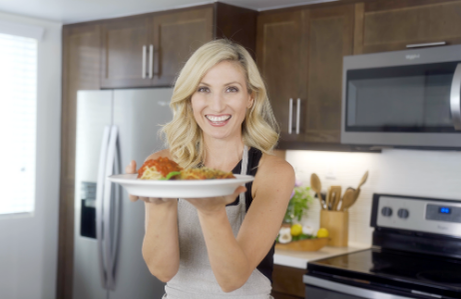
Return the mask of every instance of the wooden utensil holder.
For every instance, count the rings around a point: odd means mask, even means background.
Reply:
[[[339,211],[321,210],[320,219],[320,227],[328,229],[330,239],[328,243],[329,246],[340,247],[348,247],[348,211]]]

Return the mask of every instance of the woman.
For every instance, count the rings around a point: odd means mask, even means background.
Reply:
[[[188,60],[177,79],[170,105],[174,112],[173,120],[163,128],[169,148],[153,154],[147,159],[155,159],[162,156],[175,160],[182,167],[198,167],[202,166],[238,173],[255,175],[254,181],[236,189],[233,195],[203,199],[178,199],[141,198],[145,203],[146,231],[142,249],[143,256],[151,273],[166,284],[164,298],[219,298],[231,295],[237,298],[270,298],[274,243],[287,207],[294,184],[294,171],[288,163],[270,153],[277,141],[276,125],[263,82],[256,66],[248,52],[242,47],[226,40],[216,40],[203,45]],[[134,161],[126,168],[126,173],[135,173],[136,165]],[[133,201],[139,198],[131,196]]]

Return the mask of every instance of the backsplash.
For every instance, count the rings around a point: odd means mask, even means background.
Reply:
[[[322,185],[322,192],[326,192],[327,188],[332,185],[341,185],[343,192],[348,187],[356,188],[364,173],[368,170],[369,174],[367,182],[362,186],[360,195],[356,203],[349,209],[349,242],[371,245],[372,239],[372,229],[370,225],[371,206],[373,193],[384,193],[461,200],[461,152],[449,151],[432,151],[387,149],[380,153],[353,153],[310,151],[286,151],[286,160],[294,167],[297,179],[306,185],[310,186],[310,175],[315,172],[320,178]],[[315,199],[303,222],[318,228],[320,209],[319,200]]]

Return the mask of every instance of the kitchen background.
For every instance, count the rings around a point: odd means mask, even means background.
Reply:
[[[255,56],[269,86],[271,99],[284,99],[283,108],[290,97],[310,100],[309,105],[303,105],[303,112],[311,122],[308,136],[296,139],[285,134],[281,144],[286,158],[294,167],[299,180],[308,186],[311,173],[318,173],[324,190],[331,185],[356,187],[365,171],[369,170],[369,177],[356,204],[350,209],[349,242],[365,245],[371,245],[370,213],[372,194],[376,192],[451,199],[461,199],[461,152],[455,151],[384,149],[380,152],[356,152],[339,142],[341,71],[342,56],[347,55],[405,49],[406,43],[445,40],[452,44],[461,44],[461,0],[395,0],[345,1],[315,4],[328,1],[301,1],[253,1],[251,7],[242,0],[227,3],[250,8],[255,11],[232,12],[212,7],[206,18],[220,21],[222,27],[232,31],[235,25],[227,16],[233,13],[255,21],[258,25],[234,36],[254,49]],[[111,33],[119,39],[128,38],[142,45],[147,38],[135,32],[152,30],[149,16],[105,21],[105,17],[95,18],[97,10],[73,3],[69,8],[75,13],[66,21],[58,16],[64,5],[57,1],[51,3],[49,11],[41,16],[33,15],[43,4],[37,2],[15,1],[14,7],[2,0],[0,4],[0,30],[15,24],[43,28],[45,32],[38,45],[37,137],[36,204],[33,216],[0,216],[0,298],[69,298],[68,287],[72,261],[66,258],[72,255],[75,139],[75,113],[76,91],[82,89],[119,88],[142,85],[163,86],[174,78],[178,65],[163,65],[164,71],[170,71],[166,80],[157,78],[142,84],[139,57],[130,56],[130,49],[117,48],[124,42],[100,45],[104,35],[106,43]],[[168,4],[156,9],[146,5],[135,11],[127,7],[122,11],[110,11],[108,17],[117,17],[172,9]],[[304,222],[319,225],[319,202],[315,200]],[[273,103],[278,117],[286,117],[286,108],[279,109],[278,103]],[[126,72],[130,75],[122,79],[119,70],[131,65],[136,66]],[[205,38],[219,37],[220,33],[206,31]],[[318,116],[328,116],[327,123],[320,121]],[[132,52],[141,57],[141,49],[136,48]],[[110,68],[111,72],[101,75],[100,70]],[[124,59],[134,59],[132,63],[126,63]],[[249,40],[245,34],[254,34]],[[281,127],[286,130],[286,120]],[[427,24],[436,24],[428,29]]]

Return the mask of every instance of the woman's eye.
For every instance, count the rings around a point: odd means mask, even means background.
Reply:
[[[239,91],[238,88],[234,87],[228,87],[227,92],[238,92]]]
[[[197,91],[200,92],[207,92],[210,90],[206,87],[199,87]]]

